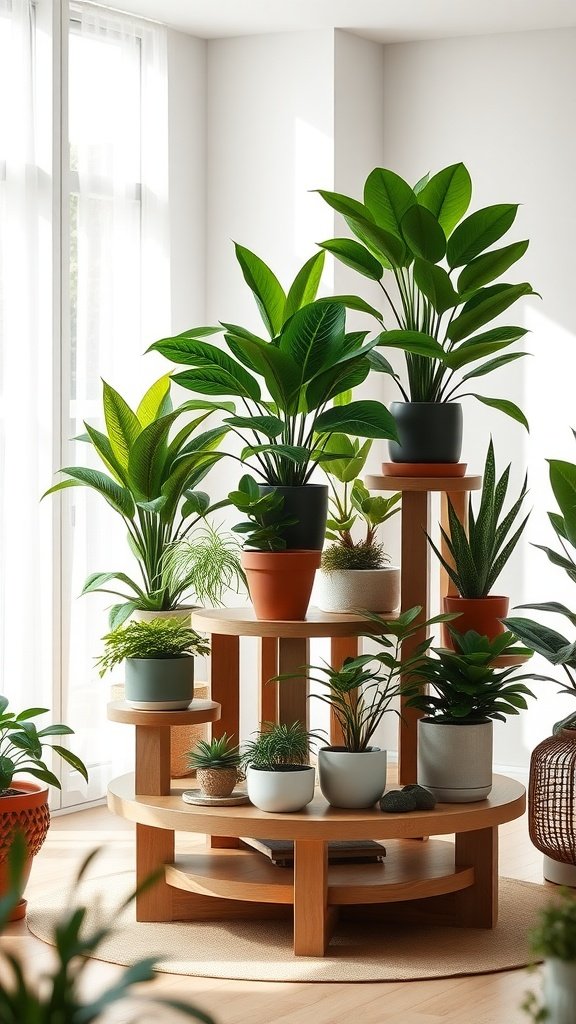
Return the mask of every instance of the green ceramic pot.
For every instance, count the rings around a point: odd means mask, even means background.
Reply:
[[[125,660],[125,700],[133,707],[140,710],[182,710],[187,708],[193,699],[194,691],[194,659],[190,654],[172,658],[145,659],[129,658]]]

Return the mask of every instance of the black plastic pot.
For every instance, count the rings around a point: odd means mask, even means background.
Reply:
[[[285,535],[288,550],[322,550],[324,542],[328,507],[328,485],[307,484],[302,486],[286,486],[258,485],[262,494],[274,490],[284,496],[283,514],[297,517],[298,523],[286,528]]]
[[[462,407],[456,403],[417,403],[393,402],[390,409],[396,424],[399,442],[389,441],[389,452],[391,461],[401,463],[458,463],[461,455],[463,426]]]

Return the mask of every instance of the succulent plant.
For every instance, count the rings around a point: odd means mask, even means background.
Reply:
[[[225,733],[219,737],[215,737],[210,740],[199,740],[196,746],[187,756],[189,768],[193,770],[213,769],[231,769],[239,767],[241,758],[238,744],[234,745],[231,738]]]

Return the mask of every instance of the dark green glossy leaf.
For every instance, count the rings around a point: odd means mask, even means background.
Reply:
[[[416,355],[425,356],[445,361],[445,354],[441,345],[432,336],[416,331],[392,330],[384,332],[380,335],[379,346],[386,348],[394,348],[409,352]]]
[[[369,174],[364,187],[364,202],[376,224],[399,238],[403,237],[400,226],[403,217],[407,210],[416,203],[415,193],[406,181],[393,171],[381,168],[376,168]]]
[[[254,295],[264,323],[271,337],[274,338],[280,332],[284,319],[284,314],[286,303],[286,296],[278,280],[270,268],[255,254],[235,242],[236,256],[242,270],[244,278]]]
[[[323,251],[312,256],[299,271],[292,284],[287,295],[283,318],[283,322],[287,321],[296,311],[315,300],[323,271],[325,257]]]
[[[344,342],[345,322],[345,311],[341,304],[333,302],[322,302],[309,305],[296,313],[285,326],[280,337],[278,346],[280,352],[289,356],[298,369],[299,375],[298,387],[300,388],[317,374],[330,365],[333,359],[337,357]]]
[[[66,474],[81,485],[89,487],[96,491],[117,511],[128,518],[132,518],[134,514],[134,504],[132,496],[129,490],[119,485],[105,474],[99,471],[83,467],[65,467],[60,471]]]
[[[457,163],[441,170],[426,182],[420,191],[418,197],[418,202],[432,213],[439,223],[447,238],[467,210],[471,199],[472,185],[469,173],[463,163]]]
[[[345,265],[372,280],[381,280],[384,270],[383,265],[361,244],[353,239],[343,238],[336,238],[319,244],[320,246],[334,255]]]
[[[251,430],[265,435],[270,438],[274,438],[281,434],[284,428],[283,421],[276,417],[270,416],[255,416],[251,417],[247,416],[234,416],[225,419],[225,422],[233,426]]]
[[[442,314],[447,310],[455,307],[461,303],[461,299],[455,290],[446,271],[441,267],[422,259],[416,258],[414,264],[414,281],[420,290],[430,302],[437,313]]]
[[[464,293],[484,286],[497,278],[522,257],[530,244],[527,240],[511,244],[505,247],[482,254],[470,262],[461,272],[458,279],[458,292]]]
[[[514,304],[519,298],[533,293],[531,285],[527,282],[518,284],[499,284],[479,291],[474,298],[466,303],[461,313],[452,321],[447,330],[447,335],[452,341],[456,342],[465,338],[480,327],[492,320]]]
[[[447,258],[449,266],[453,268],[466,265],[506,233],[514,222],[518,208],[518,204],[497,204],[474,212],[458,225],[448,240],[447,251]]]
[[[379,402],[367,400],[352,402],[346,406],[335,407],[324,412],[317,418],[315,426],[318,433],[330,433],[337,431],[361,437],[396,439],[397,435],[395,423],[389,411]]]
[[[474,397],[483,404],[500,411],[525,427],[529,433],[529,425],[525,415],[517,405],[508,400],[489,398],[475,394]]]
[[[549,460],[549,469],[550,481],[553,492],[564,519],[564,526],[568,539],[572,545],[576,545],[576,465],[562,460]]]
[[[490,360],[473,370],[462,376],[462,382],[474,378],[486,375],[506,364],[524,357],[529,354],[522,352],[503,355]]]
[[[446,238],[440,225],[432,213],[425,207],[415,203],[411,208],[407,210],[402,219],[401,230],[402,236],[413,255],[434,264],[438,263],[444,256],[446,251]]]

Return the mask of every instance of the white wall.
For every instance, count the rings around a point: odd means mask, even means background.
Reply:
[[[383,163],[414,182],[424,173],[463,159],[475,183],[471,209],[498,202],[522,203],[510,239],[530,238],[531,244],[520,270],[511,270],[508,280],[530,280],[543,299],[527,299],[508,322],[518,323],[531,329],[527,347],[535,355],[484,380],[485,394],[511,398],[523,407],[532,425],[529,438],[518,425],[468,399],[465,406],[464,456],[473,471],[481,470],[489,433],[493,434],[499,466],[513,462],[513,493],[518,487],[527,464],[529,470],[530,502],[535,507],[525,540],[501,578],[500,591],[511,594],[513,602],[574,599],[559,570],[550,568],[544,555],[530,547],[529,542],[551,543],[552,537],[544,512],[551,507],[545,457],[576,458],[570,427],[576,424],[573,411],[576,317],[572,296],[574,288],[573,233],[576,222],[576,197],[572,185],[576,176],[576,31],[571,29],[385,46]],[[553,684],[536,683],[538,702],[527,715],[497,728],[495,759],[502,765],[526,767],[531,749],[568,710],[569,699],[557,697]],[[535,668],[545,672],[549,667],[542,661]]]

